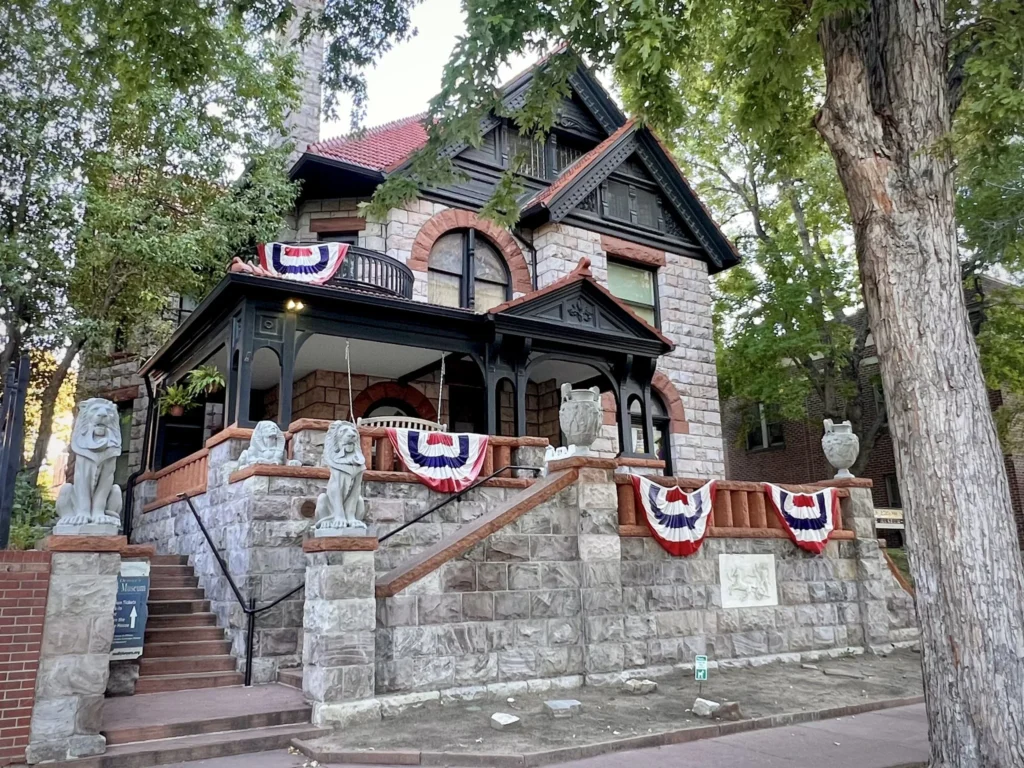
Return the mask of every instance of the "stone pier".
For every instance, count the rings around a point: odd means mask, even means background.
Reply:
[[[303,547],[307,558],[302,652],[303,691],[313,704],[313,724],[329,725],[347,722],[364,710],[372,718],[378,717],[379,706],[374,698],[376,607],[374,558],[378,540],[374,537],[325,537],[306,540]],[[361,706],[352,703],[362,699]]]
[[[55,536],[48,540],[47,547],[52,553],[50,582],[26,761],[31,764],[97,755],[105,752],[106,740],[101,733],[102,711],[110,667],[109,659],[114,635],[114,614],[120,565],[120,552],[127,544],[123,536]]]

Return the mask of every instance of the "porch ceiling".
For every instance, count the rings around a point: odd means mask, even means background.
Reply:
[[[426,365],[439,361],[442,352],[433,350],[358,339],[350,339],[350,366],[353,374],[392,379],[396,379]],[[315,370],[346,372],[345,349],[346,339],[322,334],[315,334],[304,343],[296,356],[294,380],[298,380]],[[253,366],[252,383],[255,389],[265,389],[277,384],[279,373],[275,358],[270,365]]]

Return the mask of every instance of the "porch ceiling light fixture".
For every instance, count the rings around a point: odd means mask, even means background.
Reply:
[[[291,311],[297,312],[303,310],[305,307],[304,303],[295,299],[288,299],[285,305],[286,310]]]

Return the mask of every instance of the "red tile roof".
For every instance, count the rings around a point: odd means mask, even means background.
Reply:
[[[501,313],[511,308],[523,305],[566,286],[581,281],[588,282],[611,300],[629,315],[662,341],[671,347],[675,347],[674,342],[646,320],[637,314],[634,310],[611,293],[609,289],[602,285],[594,278],[590,269],[591,261],[588,257],[582,257],[571,273],[544,287],[533,292],[505,302],[487,311],[492,314]]]
[[[633,129],[635,123],[635,119],[629,119],[618,129],[598,145],[575,161],[550,185],[541,191],[522,206],[523,211],[538,206],[545,207],[559,192],[570,184],[624,135]]]
[[[309,145],[305,152],[377,171],[389,171],[400,165],[427,142],[427,132],[423,122],[426,115],[422,113],[369,129],[362,133],[330,139]]]

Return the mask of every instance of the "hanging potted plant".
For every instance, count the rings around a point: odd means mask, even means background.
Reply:
[[[183,385],[174,385],[167,388],[160,401],[160,414],[166,416],[179,417],[184,415],[185,411],[195,406],[193,398],[188,389]]]
[[[221,390],[225,385],[225,377],[215,365],[204,365],[193,369],[188,375],[188,392],[193,398],[203,394],[210,396]]]

